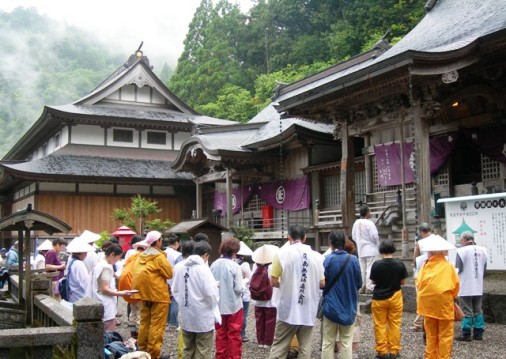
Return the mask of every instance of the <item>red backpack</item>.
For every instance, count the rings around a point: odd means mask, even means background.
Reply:
[[[251,299],[261,301],[266,301],[272,299],[272,293],[273,289],[268,274],[268,266],[264,265],[258,264],[256,269],[251,278],[249,290],[250,288]]]

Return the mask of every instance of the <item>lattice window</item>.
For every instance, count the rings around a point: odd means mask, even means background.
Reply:
[[[379,192],[383,190],[383,187],[380,186],[379,183],[377,172],[376,156],[372,156],[372,170],[373,188],[373,192]]]
[[[358,171],[356,172],[355,173],[355,202],[358,203],[361,201],[365,201],[366,187],[366,180],[365,171]]]
[[[243,212],[246,213],[250,212],[261,211],[262,207],[266,205],[266,202],[261,199],[257,194],[256,194],[252,196],[250,201],[244,207]]]
[[[434,186],[438,186],[449,185],[450,181],[450,179],[448,161],[437,171],[437,172],[433,177],[433,182]]]
[[[482,154],[481,155],[482,179],[482,180],[486,180],[499,179],[500,177],[500,163],[497,161],[493,160],[486,156]]]
[[[330,176],[325,176],[322,178],[323,188],[322,187],[323,195],[323,199],[322,208],[336,207],[341,205],[340,198],[340,179],[339,175],[332,175]]]

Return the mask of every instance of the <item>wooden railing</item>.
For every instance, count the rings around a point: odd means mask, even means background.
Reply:
[[[28,328],[6,329],[0,330],[0,359],[7,358],[32,358],[41,359],[57,357],[62,358],[99,358],[103,357],[104,342],[102,317],[103,313],[103,305],[92,298],[85,298],[73,304],[72,310],[65,306],[46,294],[35,294],[33,298],[32,319]],[[20,287],[16,276],[11,276],[9,287],[14,289]],[[4,304],[0,303],[0,311],[9,309],[3,309]]]

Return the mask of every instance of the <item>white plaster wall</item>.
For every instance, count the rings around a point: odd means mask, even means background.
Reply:
[[[117,185],[117,193],[120,194],[150,194],[150,188],[149,186],[135,185]]]
[[[98,126],[88,125],[77,125],[72,127],[71,140],[72,144],[100,145],[104,145],[104,129]]]
[[[174,195],[175,193],[175,191],[173,187],[171,186],[153,186],[153,194],[156,195]]]
[[[79,193],[106,193],[113,194],[114,192],[114,185],[110,184],[94,184],[82,183],[84,184],[79,184]]]
[[[75,192],[76,190],[76,184],[74,183],[45,183],[43,182],[39,184],[39,191],[56,192]]]
[[[182,143],[191,136],[191,133],[189,132],[178,132],[174,134],[174,150],[180,150],[181,148]]]

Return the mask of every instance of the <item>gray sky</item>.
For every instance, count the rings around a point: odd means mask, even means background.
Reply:
[[[149,57],[151,64],[155,66],[155,70],[160,70],[165,61],[174,69],[178,58],[183,49],[183,43],[188,27],[201,0],[146,0],[142,1],[122,0],[89,0],[85,1],[67,0],[0,0],[0,10],[8,12],[19,6],[37,8],[39,14],[46,15],[50,18],[64,21],[68,23],[94,32],[105,43],[125,53],[125,58],[134,52],[142,41],[144,54]],[[242,12],[247,12],[251,6],[251,0],[228,0],[240,4]]]

